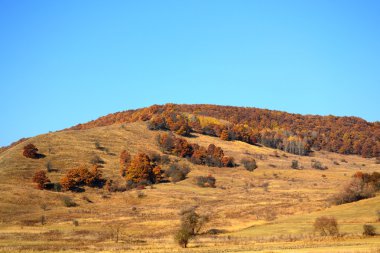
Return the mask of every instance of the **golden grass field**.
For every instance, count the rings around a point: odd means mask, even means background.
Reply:
[[[35,189],[32,179],[34,172],[39,169],[45,169],[48,160],[56,171],[47,173],[52,182],[57,182],[67,170],[82,163],[88,163],[96,154],[105,161],[103,172],[104,177],[122,183],[123,179],[119,175],[119,154],[124,148],[133,154],[150,151],[160,152],[155,142],[156,131],[148,131],[145,122],[127,123],[78,131],[69,130],[45,134],[30,139],[0,154],[0,252],[54,252],[58,251],[71,252],[275,252],[380,252],[380,236],[362,237],[363,224],[373,224],[380,233],[380,223],[375,212],[380,209],[380,195],[374,198],[338,206],[329,205],[329,199],[342,188],[356,171],[371,172],[380,170],[380,165],[375,160],[326,152],[315,152],[307,157],[302,157],[267,148],[254,146],[237,141],[229,142],[208,136],[197,135],[187,141],[205,146],[212,143],[223,148],[226,155],[233,156],[238,163],[242,157],[253,156],[260,167],[252,173],[240,166],[235,168],[216,168],[194,165],[185,160],[170,155],[171,160],[177,160],[181,163],[188,163],[192,170],[186,180],[176,183],[157,184],[144,190],[133,190],[124,192],[110,193],[103,189],[88,188],[82,193],[42,191]],[[205,234],[191,241],[188,249],[181,249],[173,242],[173,234],[179,223],[179,209],[196,204],[200,213],[209,214],[212,219],[203,230],[216,229],[225,230],[220,235]],[[342,236],[338,238],[324,238],[313,235],[313,223],[315,218],[322,215],[332,215],[337,218]],[[194,184],[194,176],[213,174],[217,181],[217,188],[201,188]],[[22,150],[25,143],[34,143],[46,157],[38,160],[23,157]],[[311,159],[319,160],[330,169],[322,171],[311,169]],[[65,207],[62,201],[63,196],[70,196],[79,205],[75,207]],[[291,160],[298,160],[303,169],[295,170],[290,168]],[[112,235],[119,228],[120,242],[115,242]],[[96,149],[95,142],[106,148],[107,152]],[[45,216],[46,224],[41,225],[41,216]],[[73,225],[76,220],[79,226]]]

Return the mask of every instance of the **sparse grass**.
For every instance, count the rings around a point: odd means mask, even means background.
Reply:
[[[22,143],[0,154],[0,251],[10,252],[15,251],[27,252],[38,251],[52,252],[62,250],[69,252],[87,251],[112,252],[251,252],[367,252],[380,247],[378,237],[362,238],[363,224],[371,224],[379,231],[380,223],[377,219],[379,197],[344,205],[327,208],[327,200],[339,191],[339,185],[350,180],[350,176],[358,169],[358,163],[363,172],[380,171],[380,166],[371,160],[355,156],[344,156],[327,152],[315,152],[312,157],[300,157],[290,154],[273,156],[273,149],[254,146],[237,141],[225,141],[208,136],[196,135],[188,141],[204,146],[212,143],[222,148],[227,156],[234,156],[237,162],[248,156],[256,159],[259,166],[252,174],[241,166],[233,168],[212,168],[189,164],[185,159],[180,161],[192,168],[186,179],[175,184],[165,183],[143,190],[146,195],[143,199],[136,197],[136,190],[109,193],[102,189],[85,188],[86,193],[69,193],[78,207],[66,208],[60,199],[68,193],[35,190],[31,181],[34,171],[45,167],[47,160],[60,170],[49,172],[50,181],[57,182],[70,169],[84,162],[89,162],[94,154],[104,160],[102,171],[105,178],[120,182],[118,157],[109,155],[93,146],[95,139],[111,153],[119,154],[124,148],[133,155],[144,150],[162,154],[154,143],[156,133],[146,129],[145,123],[138,122],[132,124],[116,125],[80,131],[63,131],[38,136],[30,139],[47,158],[41,159],[27,159],[22,157]],[[202,212],[211,212],[213,217],[207,228],[231,231],[226,234],[208,235],[190,243],[188,251],[183,251],[174,244],[172,234],[178,223],[178,207],[197,204]],[[326,239],[320,241],[309,238],[312,233],[315,218],[322,215],[335,216],[339,221],[341,233],[349,235],[338,240]],[[217,178],[218,188],[201,188],[193,184],[194,177],[213,174]],[[106,224],[120,223],[124,226],[117,245],[104,230]],[[311,158],[329,166],[329,170],[321,171],[310,168]],[[304,170],[292,170],[289,165],[293,159],[305,166]],[[46,223],[42,226],[39,217],[46,216]],[[31,226],[22,225],[22,221],[33,221]],[[73,225],[73,220],[80,220],[80,226]],[[271,210],[275,210],[275,219],[271,218]],[[334,165],[332,161],[341,161],[340,165]],[[45,202],[48,209],[40,207]],[[48,151],[53,145],[54,153]],[[172,161],[179,159],[170,155]],[[86,196],[91,202],[81,197]]]

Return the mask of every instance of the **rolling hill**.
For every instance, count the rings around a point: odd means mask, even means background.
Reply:
[[[380,165],[374,157],[379,153],[379,124],[352,117],[314,116],[305,116],[252,108],[223,107],[210,105],[177,105],[170,104],[112,114],[72,128],[32,137],[5,148],[0,154],[0,251],[9,252],[57,251],[76,252],[80,251],[123,252],[307,252],[377,252],[380,248],[379,237],[362,237],[362,225],[371,224],[380,232],[380,223],[376,213],[380,208],[380,196],[338,206],[331,204],[331,198],[348,183],[356,172],[380,172]],[[188,142],[203,147],[213,144],[223,149],[224,155],[234,157],[237,167],[212,167],[192,163],[188,159],[169,154],[170,163],[161,165],[163,170],[167,170],[172,163],[190,167],[191,171],[184,180],[175,183],[166,182],[120,192],[110,192],[103,188],[84,186],[84,192],[38,190],[32,180],[34,173],[39,170],[45,171],[51,182],[56,183],[71,169],[82,164],[90,164],[98,161],[103,178],[124,186],[126,180],[120,176],[120,152],[125,149],[133,156],[139,153],[163,155],[162,150],[157,144],[157,135],[171,131]],[[203,230],[203,234],[189,244],[189,249],[181,249],[173,242],[173,235],[180,222],[179,209],[195,205],[199,213],[208,214],[211,218]],[[341,237],[335,238],[316,236],[313,230],[313,223],[316,217],[325,215],[334,217],[339,221]],[[291,140],[296,138],[311,150],[304,155],[299,155],[286,151]],[[23,156],[24,145],[33,143],[43,157],[39,159],[31,159]],[[216,188],[198,187],[196,177],[212,175],[216,180]],[[245,169],[240,161],[244,158],[254,158],[259,168],[251,172]],[[269,135],[263,134],[276,131],[277,147],[272,149]],[[365,142],[372,143],[370,155],[362,152]],[[321,170],[311,167],[316,160],[329,169]],[[355,154],[356,141],[363,141],[360,151]],[[293,160],[298,161],[300,169],[292,169],[291,165]],[[67,207],[68,199],[77,206]],[[333,141],[322,141],[333,136]],[[117,244],[115,240],[116,232],[119,236]],[[350,152],[343,151],[342,147],[348,148]]]

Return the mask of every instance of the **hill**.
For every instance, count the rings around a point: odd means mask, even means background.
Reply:
[[[380,223],[377,219],[379,196],[358,202],[335,206],[329,200],[349,181],[355,172],[380,172],[380,166],[374,158],[365,158],[355,155],[346,155],[315,149],[305,157],[260,145],[230,138],[226,139],[204,133],[190,121],[196,116],[202,129],[207,126],[226,126],[230,132],[237,123],[226,117],[217,118],[210,114],[197,112],[187,109],[177,113],[176,105],[165,105],[117,114],[69,129],[37,136],[16,144],[0,153],[0,251],[9,252],[54,251],[63,250],[70,252],[86,251],[161,252],[249,252],[253,251],[276,252],[327,252],[368,252],[380,248],[378,237],[362,239],[362,225],[373,224],[380,231]],[[167,154],[171,162],[190,167],[191,171],[184,180],[177,182],[164,182],[147,187],[118,192],[110,192],[105,188],[83,187],[84,192],[38,190],[32,180],[34,172],[43,169],[52,182],[58,182],[70,169],[79,165],[102,161],[100,170],[105,178],[122,185],[126,182],[120,175],[119,157],[122,150],[126,150],[133,156],[142,152],[149,154],[163,154],[156,140],[158,134],[168,132],[159,129],[154,131],[150,130],[159,117],[165,118],[166,127],[171,127],[179,122],[177,130],[187,142],[204,147],[214,144],[222,149],[225,155],[235,158],[236,167],[213,167],[191,163],[189,159]],[[173,235],[180,222],[179,209],[196,205],[198,213],[207,214],[212,218],[202,232],[210,231],[189,244],[189,250],[182,250],[173,242]],[[320,238],[313,233],[313,219],[323,215],[334,215],[340,224],[341,238]],[[33,143],[43,155],[41,159],[31,159],[23,156],[24,145]],[[196,177],[212,175],[216,180],[216,188],[198,187]],[[246,170],[240,161],[244,158],[254,158],[259,166],[252,172]],[[174,107],[176,121],[166,121],[170,106]],[[316,160],[329,169],[319,170],[311,167]],[[191,129],[188,134],[180,129],[185,121]],[[300,169],[290,168],[293,160],[298,161]],[[171,164],[162,164],[162,170],[168,169]],[[67,206],[68,200],[77,204],[72,207]],[[378,127],[371,123],[362,122],[369,127]],[[115,244],[115,233],[120,237]]]
[[[309,115],[292,114],[284,112],[254,108],[210,105],[189,105],[168,104],[164,105],[156,105],[146,108],[115,113],[100,118],[85,124],[79,124],[71,129],[88,129],[93,127],[109,125],[116,123],[133,122],[140,120],[146,121],[153,119],[157,116],[162,116],[167,119],[170,118],[174,119],[177,115],[192,114],[186,121],[180,124],[188,124],[192,131],[215,136],[221,136],[223,130],[227,131],[230,139],[236,139],[251,143],[259,143],[274,148],[286,150],[286,145],[290,137],[297,137],[298,141],[296,145],[303,145],[305,149],[323,150],[345,154],[359,154],[365,157],[376,157],[380,156],[380,122],[371,123],[356,117],[344,117]],[[211,117],[215,119],[227,121],[229,124],[220,125],[212,121],[201,125],[199,117],[205,117],[203,116]]]

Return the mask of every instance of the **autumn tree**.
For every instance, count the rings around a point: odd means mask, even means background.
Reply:
[[[42,170],[37,170],[39,171],[36,171],[33,177],[33,182],[36,183],[37,183],[37,189],[41,189],[40,190],[44,189],[45,184],[50,182],[49,178],[46,176],[46,172]]]
[[[126,169],[129,164],[131,160],[131,157],[129,152],[124,149],[121,153],[120,156],[119,160],[120,168],[120,173],[122,177],[124,177],[126,172]]]
[[[150,160],[149,156],[144,153],[140,153],[135,156],[134,156],[129,164],[126,169],[125,174],[125,179],[133,183],[142,183],[140,182],[154,183],[155,181],[155,177],[153,171],[153,167]]]
[[[24,146],[23,150],[23,154],[25,157],[35,159],[39,158],[38,150],[34,144],[26,144],[28,145]]]

